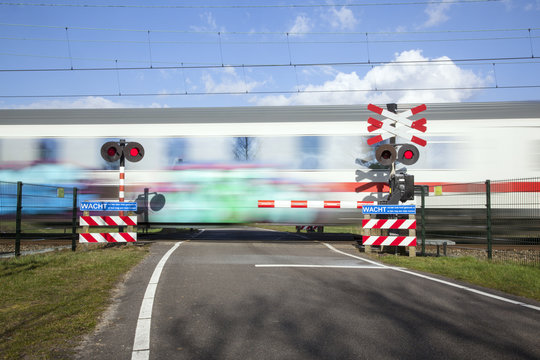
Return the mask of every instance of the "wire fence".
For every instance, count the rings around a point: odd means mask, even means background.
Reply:
[[[459,184],[446,184],[434,187],[428,196],[424,196],[425,208],[424,224],[426,238],[456,243],[456,245],[448,247],[448,255],[469,255],[501,261],[516,261],[522,263],[540,264],[540,178],[526,178]],[[433,251],[434,247],[428,246],[428,250]]]
[[[21,239],[30,238],[34,241],[54,238],[59,239],[70,240],[74,248],[73,241],[76,235],[77,195],[77,188],[30,184],[19,182],[15,183],[0,181],[0,253],[13,252],[18,256],[20,252],[20,245]]]

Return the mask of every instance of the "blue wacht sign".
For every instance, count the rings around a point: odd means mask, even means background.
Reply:
[[[85,202],[80,202],[80,210],[83,211],[137,211],[137,202],[123,202],[101,201],[89,201]]]
[[[416,205],[362,205],[362,213],[365,214],[416,214]]]

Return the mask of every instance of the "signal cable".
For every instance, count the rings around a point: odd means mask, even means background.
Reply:
[[[324,3],[314,4],[261,4],[215,5],[145,5],[123,4],[76,4],[54,3],[44,3],[0,2],[0,6],[22,6],[45,7],[60,7],[83,8],[131,8],[154,9],[237,9],[254,8],[258,9],[279,8],[314,8],[337,7],[359,7],[382,6],[402,6],[440,4],[456,4],[487,3],[500,2],[503,0],[427,0],[425,1],[397,2],[347,3],[335,4]]]
[[[65,98],[88,97],[139,97],[162,96],[197,96],[220,95],[248,95],[295,94],[330,93],[347,93],[370,92],[388,92],[411,91],[440,91],[463,90],[482,90],[505,89],[529,89],[540,88],[540,84],[535,84],[531,85],[515,85],[493,86],[448,87],[416,88],[390,88],[368,89],[317,90],[284,90],[262,91],[247,91],[197,92],[148,93],[125,93],[121,94],[107,93],[68,94],[25,95],[0,95],[0,98]]]

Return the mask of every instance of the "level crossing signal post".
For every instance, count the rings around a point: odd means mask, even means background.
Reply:
[[[101,148],[101,155],[103,159],[109,162],[114,162],[119,160],[119,203],[96,202],[91,204],[86,204],[86,207],[93,206],[106,211],[115,210],[119,211],[119,217],[109,216],[89,216],[88,209],[84,212],[84,216],[81,219],[81,226],[83,226],[83,233],[80,238],[83,242],[115,242],[124,241],[129,242],[136,241],[136,233],[132,232],[133,228],[137,223],[137,218],[132,211],[136,211],[136,203],[124,203],[125,199],[125,161],[136,162],[140,161],[144,156],[144,148],[139,142],[126,142],[123,138],[117,142],[111,141],[104,143]],[[88,226],[119,226],[119,233],[108,233],[98,234],[94,236],[88,233]],[[128,226],[128,233],[123,233],[124,226]],[[130,211],[128,216],[124,216],[124,210]],[[112,209],[115,205],[118,209]]]
[[[132,162],[139,162],[144,156],[144,148],[139,142],[126,142],[123,138],[118,142],[110,141],[103,144],[101,151],[101,155],[105,161],[111,162],[120,161],[119,168],[119,201],[124,203],[125,197],[125,160]],[[122,211],[119,215],[123,215]]]
[[[387,110],[369,103],[368,110],[387,118],[382,121],[372,117],[368,117],[368,132],[379,132],[367,140],[367,144],[371,146],[388,140],[389,143],[378,145],[375,151],[375,156],[378,163],[391,169],[388,180],[390,191],[385,203],[389,205],[397,205],[414,199],[414,176],[403,171],[396,173],[395,163],[398,162],[404,165],[414,165],[421,155],[417,146],[426,147],[427,141],[420,137],[420,133],[425,133],[427,129],[425,117],[414,121],[408,118],[427,109],[425,105],[418,106],[400,113],[397,112],[397,104],[387,104]],[[370,215],[364,213],[363,228],[363,244],[368,252],[371,251],[371,245],[386,245],[409,246],[409,255],[414,257],[416,244],[416,222],[414,214],[408,214],[408,221],[415,225],[403,225],[404,219],[398,219],[399,215],[389,215],[377,216],[383,223],[375,226]],[[373,231],[381,235],[381,231],[386,232],[408,230],[408,236],[371,236]],[[409,142],[410,143],[396,143],[396,137]],[[399,225],[387,225],[384,221],[393,224],[396,220]]]
[[[389,204],[396,204],[414,199],[414,176],[406,173],[407,172],[396,173],[395,166],[396,161],[404,165],[412,165],[416,163],[420,157],[420,153],[418,149],[414,144],[421,146],[426,146],[427,141],[413,134],[417,132],[423,133],[427,130],[426,119],[412,120],[408,118],[427,109],[425,105],[421,105],[405,111],[401,113],[397,113],[397,104],[392,103],[387,105],[387,110],[372,104],[368,104],[368,110],[387,118],[383,120],[379,120],[372,117],[368,117],[368,131],[371,132],[379,131],[379,134],[368,139],[367,144],[371,146],[389,139],[390,144],[382,144],[377,147],[375,152],[375,156],[378,163],[384,166],[389,166],[391,170],[388,180],[390,188],[390,193],[386,201]],[[395,143],[397,137],[414,143]]]

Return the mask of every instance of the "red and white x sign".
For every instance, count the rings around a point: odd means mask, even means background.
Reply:
[[[378,130],[384,130],[387,132],[368,139],[368,145],[372,145],[394,136],[398,136],[421,146],[425,146],[427,144],[426,140],[410,134],[408,129],[391,126],[397,122],[407,127],[424,133],[427,129],[426,124],[427,122],[425,118],[414,121],[407,118],[425,110],[426,110],[426,105],[424,104],[397,114],[379,107],[370,103],[367,109],[388,118],[382,121],[369,117],[368,122],[370,125],[367,131],[372,132]]]

